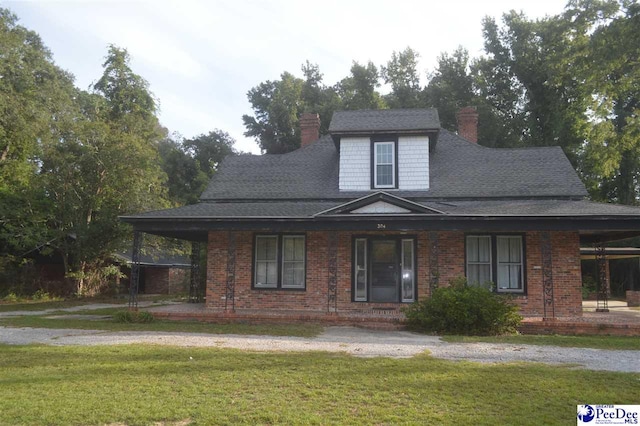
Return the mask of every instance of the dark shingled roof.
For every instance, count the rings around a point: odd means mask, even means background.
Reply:
[[[391,132],[402,131],[429,130],[441,128],[437,110],[435,109],[395,109],[393,110],[368,110],[346,111],[338,111],[334,112],[329,128],[329,132],[333,134],[337,134],[345,132],[366,132],[387,131]]]
[[[207,202],[170,209],[146,212],[134,216],[138,217],[169,218],[218,218],[241,217],[287,217],[306,218],[320,212],[331,208],[343,203],[334,201],[335,202],[272,202],[268,201],[266,202]]]
[[[441,130],[438,143],[430,158],[430,189],[426,191],[388,191],[400,197],[440,198],[561,197],[581,198],[587,196],[587,191],[560,147],[504,149],[488,148],[469,142],[449,131]],[[202,195],[200,200],[268,200],[303,199],[312,200],[355,199],[377,191],[351,192],[341,192],[338,187],[339,167],[339,155],[330,137],[324,136],[308,146],[286,154],[257,156],[243,155],[226,158]]]
[[[549,216],[553,217],[566,216],[573,217],[599,215],[607,216],[628,215],[640,215],[640,209],[628,206],[590,202],[582,200],[542,200],[512,200],[448,201],[416,200],[415,202],[428,208],[442,212],[442,214],[433,212],[432,216],[491,216],[506,217],[515,216],[520,217]],[[336,201],[330,202],[276,202],[266,201],[244,203],[232,202],[207,202],[171,209],[147,212],[130,217],[140,218],[175,219],[180,218],[202,219],[244,218],[310,218],[316,214],[345,203]]]

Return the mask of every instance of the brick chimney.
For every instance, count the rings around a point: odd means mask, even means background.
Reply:
[[[475,107],[469,106],[460,109],[456,114],[456,118],[458,127],[458,135],[476,144],[478,140],[478,113]]]
[[[319,138],[320,118],[317,113],[305,113],[300,116],[299,122],[301,133],[301,148],[307,146]]]

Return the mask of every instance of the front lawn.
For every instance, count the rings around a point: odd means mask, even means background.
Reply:
[[[0,424],[73,425],[115,424],[140,425],[158,422],[182,422],[186,424],[438,424],[520,425],[575,424],[576,404],[633,404],[638,402],[640,374],[598,372],[535,364],[483,364],[437,360],[425,355],[409,359],[357,358],[341,354],[317,353],[257,353],[205,348],[182,348],[141,345],[88,347],[0,346]]]
[[[121,331],[150,331],[195,333],[257,335],[286,336],[312,337],[321,333],[324,327],[314,324],[271,324],[255,325],[238,323],[224,324],[218,324],[190,321],[156,320],[150,323],[118,323],[111,319],[95,320],[78,319],[65,316],[80,314],[111,315],[122,309],[107,308],[96,310],[90,310],[75,312],[56,312],[41,316],[24,316],[5,318],[0,318],[0,326],[66,329],[79,329]],[[53,319],[47,317],[51,315],[64,315],[65,317]]]
[[[508,335],[506,336],[443,336],[441,340],[454,343],[473,343],[477,342],[494,343],[522,344],[531,345],[540,345],[602,349],[619,350],[640,350],[640,337],[610,336],[575,336],[553,335]]]

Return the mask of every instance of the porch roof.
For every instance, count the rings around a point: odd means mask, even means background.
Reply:
[[[578,200],[539,199],[533,200],[520,199],[484,200],[443,200],[439,201],[412,199],[410,203],[424,207],[424,211],[414,210],[409,213],[377,214],[355,214],[340,208],[355,201],[335,200],[307,201],[300,200],[233,202],[202,202],[198,204],[172,209],[147,212],[137,215],[123,216],[122,220],[132,224],[136,230],[162,235],[195,240],[206,240],[206,232],[210,230],[271,230],[278,231],[331,230],[339,229],[359,231],[380,229],[401,231],[412,230],[460,230],[472,232],[489,232],[551,230],[580,230],[582,242],[587,243],[602,240],[613,240],[640,235],[640,208]]]

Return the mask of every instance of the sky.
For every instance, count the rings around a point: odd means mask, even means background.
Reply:
[[[483,17],[490,16],[497,19],[510,10],[522,11],[531,19],[560,13],[567,2],[563,0],[479,0],[435,1],[325,0],[321,1],[257,0],[207,1],[203,0],[75,1],[32,0],[28,1],[3,1],[0,6],[11,10],[18,16],[20,24],[38,33],[51,51],[56,64],[75,75],[77,87],[85,90],[100,77],[108,45],[112,43],[129,51],[133,71],[145,78],[160,105],[160,122],[171,131],[189,138],[217,129],[225,130],[237,141],[236,148],[245,152],[260,153],[258,146],[252,138],[245,137],[242,114],[253,114],[246,94],[253,87],[266,80],[276,80],[284,70],[301,77],[301,66],[306,60],[318,64],[326,85],[332,85],[347,76],[353,60],[365,64],[368,60],[379,66],[387,62],[394,51],[403,51],[408,45],[419,53],[423,84],[441,52],[451,52],[459,46],[467,47],[472,57],[482,55],[483,42],[481,26]]]

